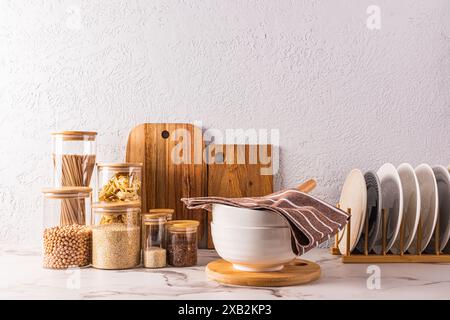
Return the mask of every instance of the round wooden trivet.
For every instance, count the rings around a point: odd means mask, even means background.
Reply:
[[[298,285],[308,283],[318,279],[322,273],[319,265],[313,262],[301,259],[297,259],[286,265],[282,270],[273,272],[249,272],[237,270],[233,268],[232,264],[222,259],[210,262],[206,267],[206,272],[209,279],[225,284],[245,286],[270,287],[276,287]]]

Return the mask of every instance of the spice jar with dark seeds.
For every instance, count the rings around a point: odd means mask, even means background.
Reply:
[[[166,244],[168,264],[175,267],[187,267],[197,265],[197,250],[198,242],[197,233],[199,222],[194,220],[174,220],[166,223]]]

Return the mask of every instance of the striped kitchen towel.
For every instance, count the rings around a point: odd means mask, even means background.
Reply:
[[[288,189],[261,197],[232,198],[214,197],[205,197],[185,198],[181,199],[188,209],[197,209],[202,208],[211,211],[212,204],[220,204],[252,209],[269,210],[277,213],[283,216],[289,223],[291,227],[293,238],[293,250],[297,255],[301,255],[325,241],[342,229],[347,224],[349,216],[347,213],[329,204],[310,195],[294,189]]]

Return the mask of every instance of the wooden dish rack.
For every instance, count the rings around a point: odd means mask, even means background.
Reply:
[[[345,263],[450,263],[450,254],[443,253],[440,249],[439,232],[440,234],[439,218],[436,224],[435,231],[435,249],[433,253],[422,253],[420,249],[422,240],[422,223],[419,219],[417,240],[415,244],[416,250],[415,254],[404,252],[404,225],[403,220],[400,229],[400,254],[394,254],[386,251],[387,241],[387,225],[388,209],[382,209],[382,254],[376,254],[368,251],[369,229],[369,215],[366,215],[364,223],[364,253],[353,253],[350,251],[351,219],[351,208],[346,209],[350,216],[343,236],[339,240],[339,232],[336,236],[335,244],[331,249],[332,255],[342,255],[342,262]],[[346,243],[346,253],[341,253],[339,249],[339,243],[345,239]]]

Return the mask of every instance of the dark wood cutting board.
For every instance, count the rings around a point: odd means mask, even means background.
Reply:
[[[201,137],[201,129],[190,124],[149,123],[136,126],[129,134],[127,146],[126,162],[142,162],[144,166],[144,171],[142,191],[143,212],[156,208],[175,208],[174,219],[192,219],[200,221],[199,232],[199,244],[200,248],[213,247],[209,229],[210,216],[204,210],[187,210],[179,199],[186,197],[211,196],[235,197],[258,196],[273,193],[273,175],[261,175],[261,169],[270,170],[272,164],[261,163],[259,155],[259,148],[268,148],[267,154],[271,155],[271,146],[255,146],[257,158],[254,159],[255,149],[247,145],[209,145],[205,151],[204,141],[193,137]],[[190,150],[190,163],[175,164],[172,160],[172,154],[176,144],[182,140],[184,148]],[[206,155],[212,155],[216,161],[217,153],[224,161],[207,164],[202,160],[204,151]],[[184,140],[185,136],[189,136],[192,138]],[[249,163],[251,157],[254,163]],[[209,156],[205,157],[210,160]]]
[[[173,219],[192,219],[200,221],[199,232],[199,246],[204,247],[207,243],[205,228],[207,218],[203,210],[190,210],[186,209],[180,199],[184,197],[195,197],[207,195],[207,186],[206,181],[207,175],[206,164],[196,156],[202,155],[204,148],[203,139],[199,139],[201,145],[195,146],[194,134],[202,135],[201,129],[190,124],[147,123],[135,127],[130,133],[128,138],[126,158],[126,162],[143,162],[142,208],[144,213],[153,208],[171,208],[175,210]],[[173,163],[172,156],[174,151],[183,158],[179,160],[183,163]],[[183,147],[185,151],[174,148],[178,142],[183,142],[178,145]],[[194,150],[199,147],[199,153]]]

